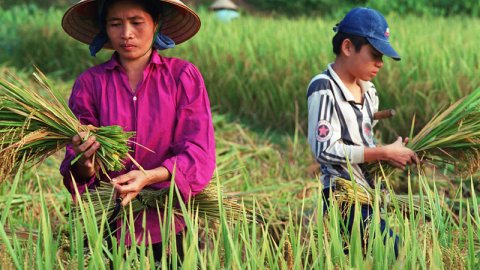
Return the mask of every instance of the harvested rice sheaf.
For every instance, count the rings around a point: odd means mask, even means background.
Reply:
[[[127,144],[134,133],[130,132],[124,132],[120,126],[112,126],[96,127],[89,125],[82,125],[70,109],[59,91],[52,87],[49,80],[39,71],[33,74],[37,84],[29,86],[12,75],[8,78],[0,78],[0,182],[7,178],[10,174],[14,174],[18,171],[21,160],[25,156],[28,165],[32,166],[42,161],[71,142],[72,137],[80,133],[87,134],[83,139],[93,135],[102,146],[95,156],[95,162],[102,172],[121,170],[124,166],[123,160],[128,158],[129,148]],[[79,159],[79,155],[73,162]]]
[[[406,194],[396,194],[391,191],[380,191],[378,199],[374,189],[358,184],[351,183],[352,181],[340,178],[335,178],[335,187],[334,196],[337,202],[346,206],[342,211],[348,211],[353,203],[367,204],[373,206],[375,198],[377,198],[380,205],[391,209],[395,208],[395,202],[399,206],[402,211],[410,211],[410,197]],[[424,198],[423,202],[421,197],[417,195],[411,195],[412,205],[414,211],[420,211],[423,204],[425,213],[429,214],[431,210],[430,202]]]
[[[206,188],[191,198],[191,208],[192,212],[198,211],[199,218],[205,218],[209,221],[217,221],[221,220],[221,216],[225,215],[226,221],[230,223],[239,221],[244,219],[251,221],[260,222],[262,218],[258,215],[254,217],[253,213],[245,207],[245,203],[238,203],[236,196],[229,196],[223,193],[219,188],[217,181],[214,178]],[[100,226],[104,213],[112,221],[122,217],[125,213],[121,211],[114,213],[117,206],[114,202],[114,196],[110,183],[100,182],[98,186],[88,192],[81,195],[81,199],[73,208],[72,212],[80,212],[79,203],[83,203],[87,207],[91,203],[95,210],[94,214],[97,225]],[[169,198],[169,189],[163,189],[159,190],[144,188],[131,203],[132,213],[137,213],[147,209],[167,209]],[[183,198],[178,198],[175,192],[173,194],[173,204],[178,205],[179,201],[183,201]],[[178,215],[183,215],[182,211],[178,208],[174,208],[174,213]],[[79,214],[75,219],[82,220],[84,216]],[[221,203],[223,211],[219,208]]]
[[[414,151],[423,162],[422,164],[437,165],[451,164],[454,168],[454,173],[460,175],[470,175],[476,172],[480,166],[480,87],[467,96],[450,105],[448,108],[434,116],[416,135],[412,137],[407,146]],[[381,176],[385,173],[387,176],[393,172],[393,168],[387,164],[382,164],[383,172],[379,163],[375,163],[369,170],[371,174]],[[414,119],[412,126],[413,127],[415,121]]]

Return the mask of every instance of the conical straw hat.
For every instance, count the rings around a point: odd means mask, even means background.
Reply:
[[[210,7],[210,9],[214,10],[223,9],[238,10],[238,6],[236,4],[229,0],[216,0]]]
[[[201,24],[199,16],[194,11],[178,0],[158,0],[162,8],[162,12],[160,16],[161,24],[161,33],[169,37],[174,40],[177,45],[191,38],[199,31]],[[76,4],[69,8],[65,13],[62,20],[62,26],[66,33],[75,39],[86,44],[90,44],[95,36],[100,32],[100,28],[98,24],[97,12],[98,0],[81,0]],[[110,41],[103,47],[112,49]]]

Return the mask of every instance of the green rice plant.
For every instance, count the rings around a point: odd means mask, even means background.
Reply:
[[[179,201],[187,226],[187,234],[182,243],[187,253],[180,269],[388,269],[477,269],[479,261],[475,255],[478,251],[476,232],[479,226],[470,215],[463,228],[456,227],[448,218],[449,213],[445,216],[437,216],[446,224],[445,233],[457,235],[442,243],[438,223],[428,222],[416,218],[422,213],[390,219],[389,224],[401,238],[399,258],[393,254],[390,240],[385,243],[379,229],[380,201],[376,200],[373,212],[374,220],[368,228],[370,232],[367,248],[362,251],[363,245],[359,246],[363,241],[357,227],[351,235],[342,235],[341,211],[337,198],[333,197],[325,215],[299,222],[306,214],[305,209],[283,205],[290,214],[278,241],[273,238],[268,229],[251,222],[248,218],[242,218],[233,223],[229,222],[222,203],[217,204],[222,221],[215,226],[208,222],[200,222],[200,215],[192,204],[186,205]],[[43,201],[40,219],[30,232],[37,231],[38,238],[30,240],[25,244],[17,239],[4,234],[0,226],[0,248],[5,246],[5,253],[0,255],[0,268],[7,269],[35,265],[36,269],[98,269],[109,269],[109,258],[115,269],[167,269],[170,263],[179,259],[174,245],[165,248],[164,258],[158,266],[153,265],[150,247],[144,243],[134,243],[129,247],[125,246],[124,238],[116,238],[111,252],[100,236],[104,233],[94,220],[84,223],[78,219],[72,219],[61,225],[67,227],[70,232],[71,241],[63,244],[63,239],[52,226],[56,213],[47,213],[48,209]],[[90,201],[81,205],[80,215],[85,215],[84,221],[92,217],[96,207]],[[175,203],[171,196],[175,191],[170,189],[168,203],[164,212],[165,220],[170,220],[175,211],[172,207]],[[133,212],[129,206],[125,211],[125,218],[130,219]],[[166,243],[175,241],[170,234],[164,238]],[[206,244],[202,247],[198,247],[198,240],[203,238]],[[475,201],[468,204],[470,210],[478,205]],[[29,250],[28,243],[33,241],[33,249]],[[319,209],[323,207],[323,201],[319,198]],[[105,213],[101,218],[105,224],[107,217]],[[1,263],[4,256],[8,257],[7,262]],[[28,264],[29,258],[34,258],[33,264]],[[47,190],[42,190],[43,196],[48,194]],[[73,211],[67,206],[64,211]],[[83,241],[84,236],[88,238],[88,242]],[[270,216],[266,218],[268,226]],[[8,227],[16,226],[13,222]],[[132,232],[124,231],[122,235]],[[167,228],[162,227],[166,234]],[[14,263],[15,259],[19,266]]]
[[[96,136],[97,140],[102,146],[96,153],[94,157],[94,164],[99,167],[101,172],[116,171],[124,168],[123,160],[127,157],[133,160],[129,154],[129,148],[127,144],[134,133],[130,132],[124,132],[120,126],[95,127],[91,125],[82,125],[69,108],[61,93],[52,86],[47,78],[38,70],[34,75],[38,88],[32,89],[12,75],[11,81],[6,78],[0,78],[0,181],[6,178],[9,174],[18,170],[21,158],[25,155],[27,163],[32,165],[42,161],[71,142],[72,137],[82,132],[88,134],[82,139],[86,139],[90,136]],[[72,164],[80,158],[81,154],[72,161]]]

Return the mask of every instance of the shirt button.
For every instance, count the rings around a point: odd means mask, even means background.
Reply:
[[[132,170],[134,170],[135,169],[135,165],[131,165],[130,168]]]
[[[135,95],[133,98],[133,101],[136,101],[137,99],[137,97]]]

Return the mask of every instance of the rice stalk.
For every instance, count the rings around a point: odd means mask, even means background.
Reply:
[[[53,87],[44,74],[38,70],[33,75],[36,82],[35,87],[29,87],[23,82],[11,75],[9,79],[0,77],[0,182],[8,176],[17,173],[22,156],[26,156],[26,162],[31,166],[39,163],[71,142],[72,137],[82,132],[86,133],[84,140],[91,136],[95,136],[101,147],[96,153],[94,159],[96,164],[105,175],[107,171],[117,171],[124,168],[123,160],[128,157],[129,148],[127,144],[134,133],[130,132],[124,132],[120,126],[113,126],[95,127],[91,125],[82,125],[70,109],[59,91]],[[71,162],[75,162],[82,156],[80,155]]]
[[[459,100],[451,105],[443,111],[437,114],[410,140],[407,146],[414,151],[424,164],[442,165],[449,164],[454,165],[454,174],[465,175],[470,175],[477,171],[480,167],[480,88],[474,91],[469,95]],[[369,170],[374,175],[382,176],[380,165],[385,169],[385,175],[389,175],[395,170],[392,166],[385,164],[373,163]],[[413,127],[415,119],[411,125]]]
[[[235,195],[231,196],[222,192],[218,193],[218,185],[214,178],[207,187],[191,198],[191,206],[192,212],[198,211],[199,217],[205,218],[210,221],[215,220],[219,221],[223,213],[228,222],[235,222],[243,219],[245,214],[248,221],[260,221],[260,217],[255,218],[251,210],[243,203],[238,203]],[[115,198],[113,186],[110,183],[101,181],[96,187],[82,194],[77,204],[82,203],[88,205],[90,202],[93,207],[97,225],[100,225],[102,215],[105,214],[111,219],[110,222],[123,217],[123,211],[119,211],[115,213],[115,209],[121,200]],[[166,209],[169,195],[169,189],[162,189],[158,190],[149,188],[144,188],[131,203],[131,208],[134,214],[147,209]],[[179,204],[179,198],[183,203],[183,199],[178,197],[174,192],[173,199],[175,204]],[[179,207],[172,209],[176,215],[184,215]],[[76,209],[79,205],[72,206],[72,212],[76,214]],[[225,213],[224,214],[219,207],[219,201]],[[82,216],[78,215],[76,220],[82,220]]]
[[[337,177],[335,180],[335,188],[333,195],[336,200],[341,205],[345,205],[342,208],[343,214],[350,209],[353,204],[357,202],[361,204],[367,204],[373,206],[376,196],[375,189],[370,188],[359,184],[353,184],[352,181]],[[409,199],[409,194],[397,194],[383,190],[379,194],[379,204],[384,205],[388,208],[391,209],[395,208],[395,201],[402,210],[407,212],[410,208]],[[416,212],[422,211],[422,198],[418,195],[411,195],[413,202],[413,210]],[[423,211],[427,214],[431,213],[431,207],[428,200],[423,200],[424,207]]]
[[[214,178],[207,187],[191,198],[191,207],[192,213],[198,211],[199,217],[205,218],[209,221],[219,221],[224,214],[227,221],[233,223],[242,220],[246,217],[250,221],[255,221],[253,213],[246,207],[244,203],[239,203],[235,197],[218,191],[218,185]],[[105,182],[100,182],[98,186],[91,190],[82,194],[80,199],[76,205],[72,207],[72,212],[76,213],[80,203],[87,204],[91,203],[94,210],[94,215],[98,226],[100,226],[101,218],[105,213],[111,219],[110,222],[123,217],[125,211],[120,211],[114,214],[116,206],[121,200],[115,199],[113,186],[109,183]],[[143,188],[135,199],[131,201],[131,208],[133,213],[137,213],[147,209],[166,209],[168,206],[169,189],[163,189],[157,190],[149,188]],[[178,197],[174,191],[173,200],[174,205],[181,203],[179,200],[183,203],[183,199]],[[176,215],[183,215],[181,209],[173,207],[173,210]],[[78,215],[75,219],[83,222],[83,215]],[[219,202],[222,204],[223,212],[219,207]]]

